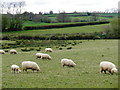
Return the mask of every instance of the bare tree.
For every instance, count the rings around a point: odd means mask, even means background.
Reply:
[[[25,6],[25,2],[23,1],[19,2],[3,2],[1,5],[1,7],[2,11],[1,9],[2,15],[3,19],[2,17],[2,23],[8,23],[9,23],[9,27],[8,25],[4,27],[4,25],[2,24],[3,29],[2,27],[3,31],[10,31],[8,30],[12,31],[21,30],[22,28],[22,23],[23,23],[21,14],[22,12],[23,7]],[[8,19],[10,20],[7,20]]]

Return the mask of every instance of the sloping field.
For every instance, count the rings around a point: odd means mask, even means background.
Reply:
[[[32,35],[47,34],[56,34],[71,33],[88,33],[101,32],[105,30],[104,28],[106,25],[110,25],[108,24],[103,24],[99,25],[90,25],[86,26],[74,27],[64,28],[50,29],[45,29],[41,30],[43,29],[39,30],[30,30],[22,31],[8,32],[4,32],[3,35],[11,34],[20,35],[31,35],[32,37]]]
[[[16,48],[16,49],[18,52],[18,54],[15,54],[11,55],[8,53],[2,55],[3,67],[2,66],[3,71],[2,76],[2,87],[5,88],[117,88],[118,86],[118,76],[117,74],[111,75],[107,72],[107,74],[100,74],[99,71],[99,63],[102,61],[109,61],[113,62],[118,68],[118,40],[92,40],[86,41],[88,40],[77,41],[79,42],[83,42],[73,46],[73,48],[69,50],[67,50],[65,46],[62,50],[59,50],[55,47],[57,46],[52,46],[52,47],[54,51],[53,53],[47,53],[51,55],[52,59],[53,60],[44,60],[36,59],[35,54],[37,51],[23,52],[19,49],[21,48]],[[24,61],[33,61],[37,62],[40,67],[42,72],[36,72],[32,73],[31,69],[28,73],[24,72],[18,74],[12,73],[11,72],[10,66],[13,64],[16,64],[20,66],[21,68],[21,62]],[[60,60],[63,58],[69,58],[71,59],[77,64],[76,67],[72,68],[66,67],[61,67]],[[40,52],[44,52],[45,47],[42,47],[42,51],[39,51]]]

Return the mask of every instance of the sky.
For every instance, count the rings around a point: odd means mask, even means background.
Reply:
[[[36,13],[41,12],[46,13],[44,12],[48,12],[52,10],[54,13],[58,13],[59,11],[61,12],[65,11],[66,12],[73,12],[75,11],[79,12],[84,11],[105,11],[106,9],[117,8],[118,8],[118,4],[119,0],[2,0],[2,2],[12,2],[21,1],[25,1],[26,5],[24,8],[24,11],[32,12]]]

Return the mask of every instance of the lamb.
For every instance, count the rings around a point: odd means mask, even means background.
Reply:
[[[52,59],[50,55],[46,54],[42,53],[44,54],[41,54],[41,59],[46,59],[51,60]]]
[[[63,67],[66,66],[71,67],[75,67],[77,65],[70,59],[65,59],[65,58],[61,60],[61,64]]]
[[[17,54],[17,51],[15,49],[11,49],[10,52],[10,54]]]
[[[4,50],[0,50],[0,54],[5,54],[5,51]]]
[[[32,69],[33,73],[35,71],[39,72],[37,71],[41,71],[37,63],[32,61],[24,61],[22,62],[22,66],[23,72],[25,69],[26,73],[28,69]]]
[[[36,54],[36,59],[41,58],[41,57],[43,53],[36,53],[35,56]]]
[[[16,73],[14,72],[19,73],[21,72],[21,71],[18,65],[13,64],[11,67],[11,72],[15,71],[13,72]]]
[[[100,61],[100,71],[102,74],[103,70],[106,75],[106,71],[109,71],[109,73],[113,74],[119,71],[117,70],[115,65],[111,62],[106,61],[102,61],[101,63]]]
[[[53,52],[52,48],[47,48],[46,47],[45,52]]]

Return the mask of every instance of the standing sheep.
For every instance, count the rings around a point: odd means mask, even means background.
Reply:
[[[5,51],[4,50],[0,50],[0,54],[5,54]]]
[[[113,74],[117,72],[119,70],[117,70],[115,65],[111,62],[106,61],[102,61],[101,63],[100,61],[100,71],[102,74],[103,70],[106,75],[106,71],[109,71],[109,73]]]
[[[53,52],[52,48],[47,48],[46,47],[45,52]]]
[[[15,49],[11,49],[10,52],[10,54],[17,54],[17,51]]]
[[[61,64],[64,68],[64,66],[73,67],[77,65],[70,59],[63,59],[61,60]]]
[[[13,72],[16,73],[14,72],[18,73],[21,72],[21,71],[18,65],[13,64],[11,67],[11,72],[15,71]]]
[[[52,59],[50,55],[46,54],[42,54],[41,57],[41,59],[46,59],[51,60]]]
[[[36,54],[36,59],[42,58],[41,57],[43,53],[36,53],[35,56]]]
[[[24,69],[27,73],[27,69],[32,69],[33,73],[36,69],[37,72],[41,70],[40,69],[37,63],[32,61],[23,61],[22,64],[22,68],[24,72]]]

